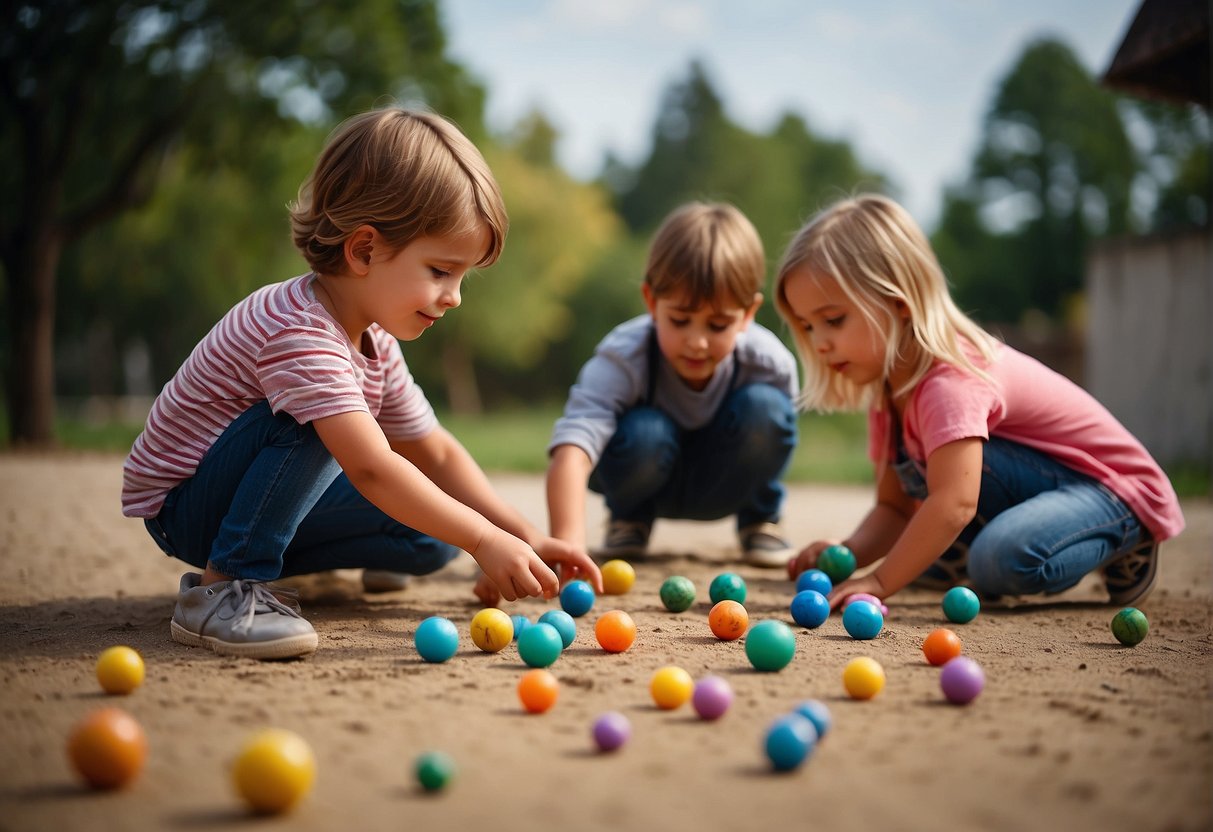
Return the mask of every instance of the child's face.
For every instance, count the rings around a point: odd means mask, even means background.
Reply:
[[[845,293],[833,277],[811,273],[808,269],[796,269],[786,277],[783,286],[784,296],[799,325],[806,333],[813,350],[821,364],[831,372],[840,374],[860,386],[884,380],[887,335],[868,318]]]
[[[659,348],[662,354],[688,386],[696,390],[704,389],[713,376],[717,367],[734,349],[737,336],[751,323],[762,298],[758,293],[751,307],[745,308],[730,304],[721,304],[720,310],[706,304],[691,308],[682,295],[654,297],[649,286],[644,285],[644,295],[646,304],[654,320]]]
[[[415,239],[393,254],[380,245],[375,248],[360,292],[370,320],[376,322],[399,340],[415,340],[449,310],[459,306],[461,283],[468,270],[482,257],[487,245],[487,230],[477,234],[423,237]]]

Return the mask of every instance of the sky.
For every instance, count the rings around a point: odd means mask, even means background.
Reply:
[[[730,118],[754,132],[768,132],[785,112],[799,113],[818,136],[851,141],[863,163],[891,177],[906,207],[929,229],[936,222],[943,186],[964,180],[981,135],[981,121],[999,85],[1030,40],[1048,35],[1066,42],[1094,77],[1103,74],[1140,4],[1140,0],[680,0],[445,0],[442,11],[451,55],[487,86],[487,120],[494,131],[505,131],[530,110],[539,108],[559,131],[558,162],[576,178],[590,180],[599,174],[607,150],[632,166],[645,159],[663,91],[686,78],[690,61],[700,59]]]

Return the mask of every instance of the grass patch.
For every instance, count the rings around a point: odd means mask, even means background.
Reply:
[[[59,419],[56,424],[56,434],[61,445],[67,448],[82,450],[128,453],[134,441],[143,428],[143,424],[132,424],[116,422],[98,423]]]
[[[552,428],[561,411],[558,407],[497,412],[475,416],[440,413],[439,419],[443,426],[459,439],[484,470],[528,473],[541,473],[546,470],[547,462],[546,448],[551,436]]]
[[[498,412],[479,416],[439,415],[442,424],[459,439],[485,470],[539,474],[546,470],[546,447],[561,409],[554,407]],[[873,475],[866,453],[866,421],[863,414],[805,414],[800,416],[800,440],[785,477],[788,482],[842,483],[871,484]],[[127,453],[143,427],[142,423],[91,419],[62,414],[55,424],[60,446],[75,450]],[[1209,469],[1194,462],[1164,466],[1180,498],[1209,497],[1213,492]],[[0,407],[0,436],[8,437],[8,422],[6,412]]]
[[[482,467],[489,470],[541,473],[546,470],[546,450],[555,420],[560,416],[560,409],[554,407],[534,410],[502,412],[476,417],[441,414],[440,420],[465,446]],[[800,422],[800,440],[786,475],[788,482],[829,482],[868,483],[872,481],[872,471],[866,456],[866,421],[861,414],[802,415]]]

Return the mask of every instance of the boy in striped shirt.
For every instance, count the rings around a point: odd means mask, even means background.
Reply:
[[[476,591],[487,601],[556,594],[560,583],[550,564],[601,587],[600,572],[583,549],[542,534],[495,494],[481,469],[457,440],[439,425],[428,402],[407,369],[397,339],[414,340],[460,302],[460,283],[469,269],[493,264],[502,250],[508,221],[498,187],[481,154],[457,128],[434,114],[391,107],[353,117],[335,131],[291,209],[293,239],[313,271],[260,289],[231,309],[199,344],[157,398],[124,466],[123,513],[143,520],[160,549],[203,571],[184,574],[170,628],[174,641],[227,654],[263,659],[288,658],[314,652],[318,637],[310,624],[267,581],[336,568],[362,568],[423,575],[440,568],[465,549],[485,573]]]

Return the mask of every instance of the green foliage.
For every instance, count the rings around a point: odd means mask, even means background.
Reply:
[[[967,182],[946,192],[941,220],[932,240],[961,306],[990,321],[1018,322],[1030,309],[1059,320],[1081,290],[1089,241],[1131,232],[1207,224],[1209,215],[1209,117],[1194,107],[1182,108],[1122,99],[1099,86],[1067,46],[1051,39],[1030,43],[999,86],[984,122],[982,139]],[[1134,192],[1153,195],[1153,202],[1143,209]],[[1130,141],[1129,123],[1133,124],[1140,148]]]
[[[507,199],[511,221],[510,239],[500,260],[487,275],[473,277],[465,293],[471,301],[444,333],[472,347],[487,366],[533,369],[549,343],[567,334],[574,324],[566,302],[585,279],[590,264],[618,239],[622,229],[601,188],[576,182],[559,168],[532,165],[516,153],[489,148],[486,155]]]
[[[285,207],[308,170],[323,136],[319,131],[301,128],[270,145],[253,145],[238,166],[217,163],[201,174],[196,153],[188,146],[166,163],[156,195],[145,208],[125,214],[120,220],[83,239],[66,257],[59,296],[59,321],[65,333],[80,332],[106,321],[119,351],[138,339],[151,345],[152,376],[160,384],[168,379],[202,337],[235,302],[258,287],[308,270],[291,242]],[[58,388],[65,393],[109,392],[82,387],[81,368],[61,360]]]
[[[516,380],[520,377],[535,376],[553,347],[571,337],[574,329],[584,323],[571,308],[571,299],[582,287],[600,256],[618,244],[624,231],[602,187],[577,182],[558,167],[527,160],[525,153],[537,153],[532,143],[522,150],[486,145],[484,153],[501,187],[510,216],[510,232],[500,261],[485,272],[472,274],[463,282],[462,305],[429,334],[406,348],[406,355],[423,387],[446,386],[448,405],[474,411],[480,408],[481,377]],[[499,394],[509,396],[509,382],[498,387]]]
[[[203,0],[57,0],[53,3],[4,5],[0,21],[0,151],[9,162],[0,171],[0,182],[9,198],[0,203],[0,253],[7,303],[22,311],[4,332],[9,405],[16,439],[42,443],[50,437],[52,410],[53,302],[63,248],[149,199],[164,172],[186,164],[195,183],[239,171],[211,193],[215,203],[174,206],[189,224],[166,246],[182,245],[184,256],[165,255],[176,268],[156,282],[151,294],[167,285],[182,286],[184,273],[257,254],[234,245],[243,235],[226,235],[211,258],[189,257],[214,240],[192,240],[228,228],[208,220],[205,208],[243,209],[242,189],[255,189],[263,180],[258,165],[305,123],[326,123],[393,98],[426,103],[459,120],[472,136],[482,136],[483,90],[447,57],[435,0],[366,0],[357,4],[325,4],[308,0],[234,5]],[[133,332],[127,319],[131,311],[147,312],[140,285],[131,304],[89,322],[91,337]],[[243,275],[222,268],[191,284],[225,294],[226,282],[243,283]],[[270,159],[267,179],[277,185],[280,167]],[[174,305],[187,305],[197,298],[177,294]],[[67,253],[83,272],[81,251]],[[89,275],[81,275],[75,288],[88,285]],[[283,276],[261,274],[260,284]]]
[[[1213,196],[1213,176],[1210,169],[1210,157],[1213,146],[1213,129],[1209,113],[1194,105],[1184,106],[1143,101],[1127,101],[1122,104],[1128,120],[1145,128],[1141,132],[1146,134],[1141,151],[1143,173],[1139,178],[1155,194],[1156,200],[1147,227],[1152,231],[1168,231],[1180,228],[1208,226],[1210,219],[1210,200]]]
[[[675,207],[691,199],[720,199],[732,202],[748,215],[763,238],[769,259],[775,260],[797,226],[824,205],[856,189],[883,190],[889,186],[883,176],[862,166],[847,142],[824,139],[815,135],[801,116],[785,114],[768,136],[747,131],[732,121],[701,64],[692,61],[685,79],[667,88],[653,131],[653,145],[649,157],[634,171],[622,170],[617,162],[609,174],[617,184],[618,206],[630,229],[647,234]]]
[[[1057,316],[1071,295],[1081,291],[1087,242],[1094,236],[1123,233],[1130,222],[1130,189],[1136,169],[1132,148],[1112,94],[1100,88],[1067,46],[1051,39],[1031,43],[1000,85],[988,114],[968,187],[950,195],[935,243],[953,260],[944,262],[956,285],[959,302],[992,320],[1017,321],[1030,307]]]
[[[445,413],[440,417],[444,426],[461,441],[482,467],[490,471],[541,473],[546,470],[547,460],[546,450],[554,423],[562,411],[557,407],[503,411],[477,417]],[[786,474],[788,482],[827,482],[868,483],[872,481],[872,470],[866,454],[866,420],[862,414],[807,414],[800,417],[800,441]]]
[[[859,190],[890,191],[890,186],[884,176],[862,166],[848,142],[826,139],[815,135],[801,116],[785,114],[768,135],[750,132],[732,121],[701,64],[692,61],[685,79],[671,85],[664,93],[661,109],[653,128],[653,147],[648,157],[633,171],[611,160],[604,176],[616,192],[620,213],[634,233],[648,236],[672,209],[690,200],[721,200],[733,203],[752,221],[762,239],[772,273],[788,241],[803,221],[836,199]],[[772,304],[767,303],[759,310],[758,321],[778,333],[783,329]]]

